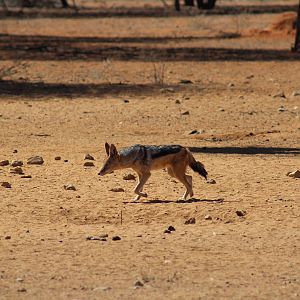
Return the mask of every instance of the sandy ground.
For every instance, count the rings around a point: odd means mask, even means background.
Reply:
[[[258,14],[229,16],[195,16],[154,18],[46,18],[0,19],[0,67],[3,79],[0,83],[0,160],[22,160],[24,173],[33,177],[25,178],[10,173],[11,166],[0,167],[0,182],[11,182],[11,190],[0,186],[0,299],[300,299],[300,198],[299,179],[287,178],[286,173],[300,168],[300,96],[293,96],[294,91],[300,91],[300,56],[289,52],[294,36],[277,34],[266,37],[242,36],[243,31],[250,28],[265,29],[277,15],[271,14]],[[180,144],[191,149],[195,158],[203,162],[214,184],[209,184],[189,169],[189,174],[193,175],[195,198],[182,202],[176,202],[185,189],[164,171],[155,171],[145,187],[149,196],[138,203],[131,203],[136,182],[123,180],[123,175],[134,172],[126,170],[99,178],[97,174],[105,157],[104,141],[123,147],[135,144]],[[40,154],[45,160],[43,166],[26,165],[27,158]],[[95,167],[83,167],[86,152],[95,157]],[[108,233],[107,241],[87,240],[87,236],[95,236]],[[63,188],[67,184],[73,184],[77,191],[68,191]],[[170,234],[163,232],[171,225],[177,229]],[[196,224],[184,225],[189,218],[195,218]],[[191,84],[180,84],[181,79],[192,80]],[[111,192],[112,188],[123,188],[124,192]],[[273,97],[282,91],[286,97]],[[113,241],[112,236],[120,236],[121,240]],[[238,216],[237,211],[243,211],[245,216]],[[200,134],[189,134],[193,130],[198,130]]]

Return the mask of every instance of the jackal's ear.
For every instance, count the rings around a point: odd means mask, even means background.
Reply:
[[[111,144],[110,147],[109,155],[112,156],[114,156],[118,155],[118,152],[114,144]]]
[[[105,148],[107,155],[108,156],[109,156],[110,148],[109,144],[106,142],[105,144]]]

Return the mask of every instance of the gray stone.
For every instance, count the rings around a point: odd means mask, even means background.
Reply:
[[[93,162],[89,161],[86,161],[84,164],[85,167],[94,167],[95,166]]]
[[[10,173],[14,174],[23,175],[24,173],[22,168],[20,167],[17,167],[10,169]]]
[[[16,160],[12,162],[11,165],[12,167],[16,167],[23,166],[23,162],[21,161]]]
[[[87,160],[95,160],[93,156],[89,154],[86,154],[84,159]]]
[[[127,174],[123,176],[123,180],[136,180],[136,176],[132,174]]]
[[[32,156],[34,157],[30,157],[27,161],[27,164],[36,165],[42,165],[44,162],[43,158],[40,156]]]
[[[2,182],[1,185],[2,187],[7,188],[11,188],[11,184],[8,182]]]
[[[192,218],[187,219],[184,224],[186,225],[195,224],[196,223],[196,219],[194,217],[190,217]]]
[[[122,188],[113,188],[108,191],[117,192],[124,192],[126,191]]]
[[[70,184],[66,184],[65,186],[64,184],[64,189],[67,190],[77,191],[76,190],[76,189],[74,185]]]
[[[7,160],[3,160],[1,161],[0,162],[0,166],[8,166],[9,165],[9,161]]]

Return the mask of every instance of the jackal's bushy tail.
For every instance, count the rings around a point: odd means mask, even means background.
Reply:
[[[193,171],[198,173],[202,176],[207,180],[207,176],[208,174],[206,170],[205,169],[204,165],[200,162],[195,160],[195,159],[191,153],[189,153],[190,155],[190,161],[189,165],[192,169]]]

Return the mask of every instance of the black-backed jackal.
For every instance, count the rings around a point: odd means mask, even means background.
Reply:
[[[161,145],[157,146],[151,145],[134,145],[130,147],[122,149],[118,152],[115,146],[116,145],[105,143],[105,149],[108,157],[106,158],[103,166],[98,175],[102,176],[111,173],[115,170],[128,168],[132,168],[138,174],[139,180],[134,190],[137,195],[134,199],[135,202],[141,198],[139,197],[147,197],[147,194],[143,192],[144,185],[151,175],[150,171],[166,168],[169,175],[177,179],[184,184],[186,190],[182,198],[185,200],[189,194],[193,198],[192,180],[192,176],[185,174],[188,166],[192,168],[193,171],[197,172],[207,180],[207,173],[202,163],[196,160],[188,149],[179,145]]]

